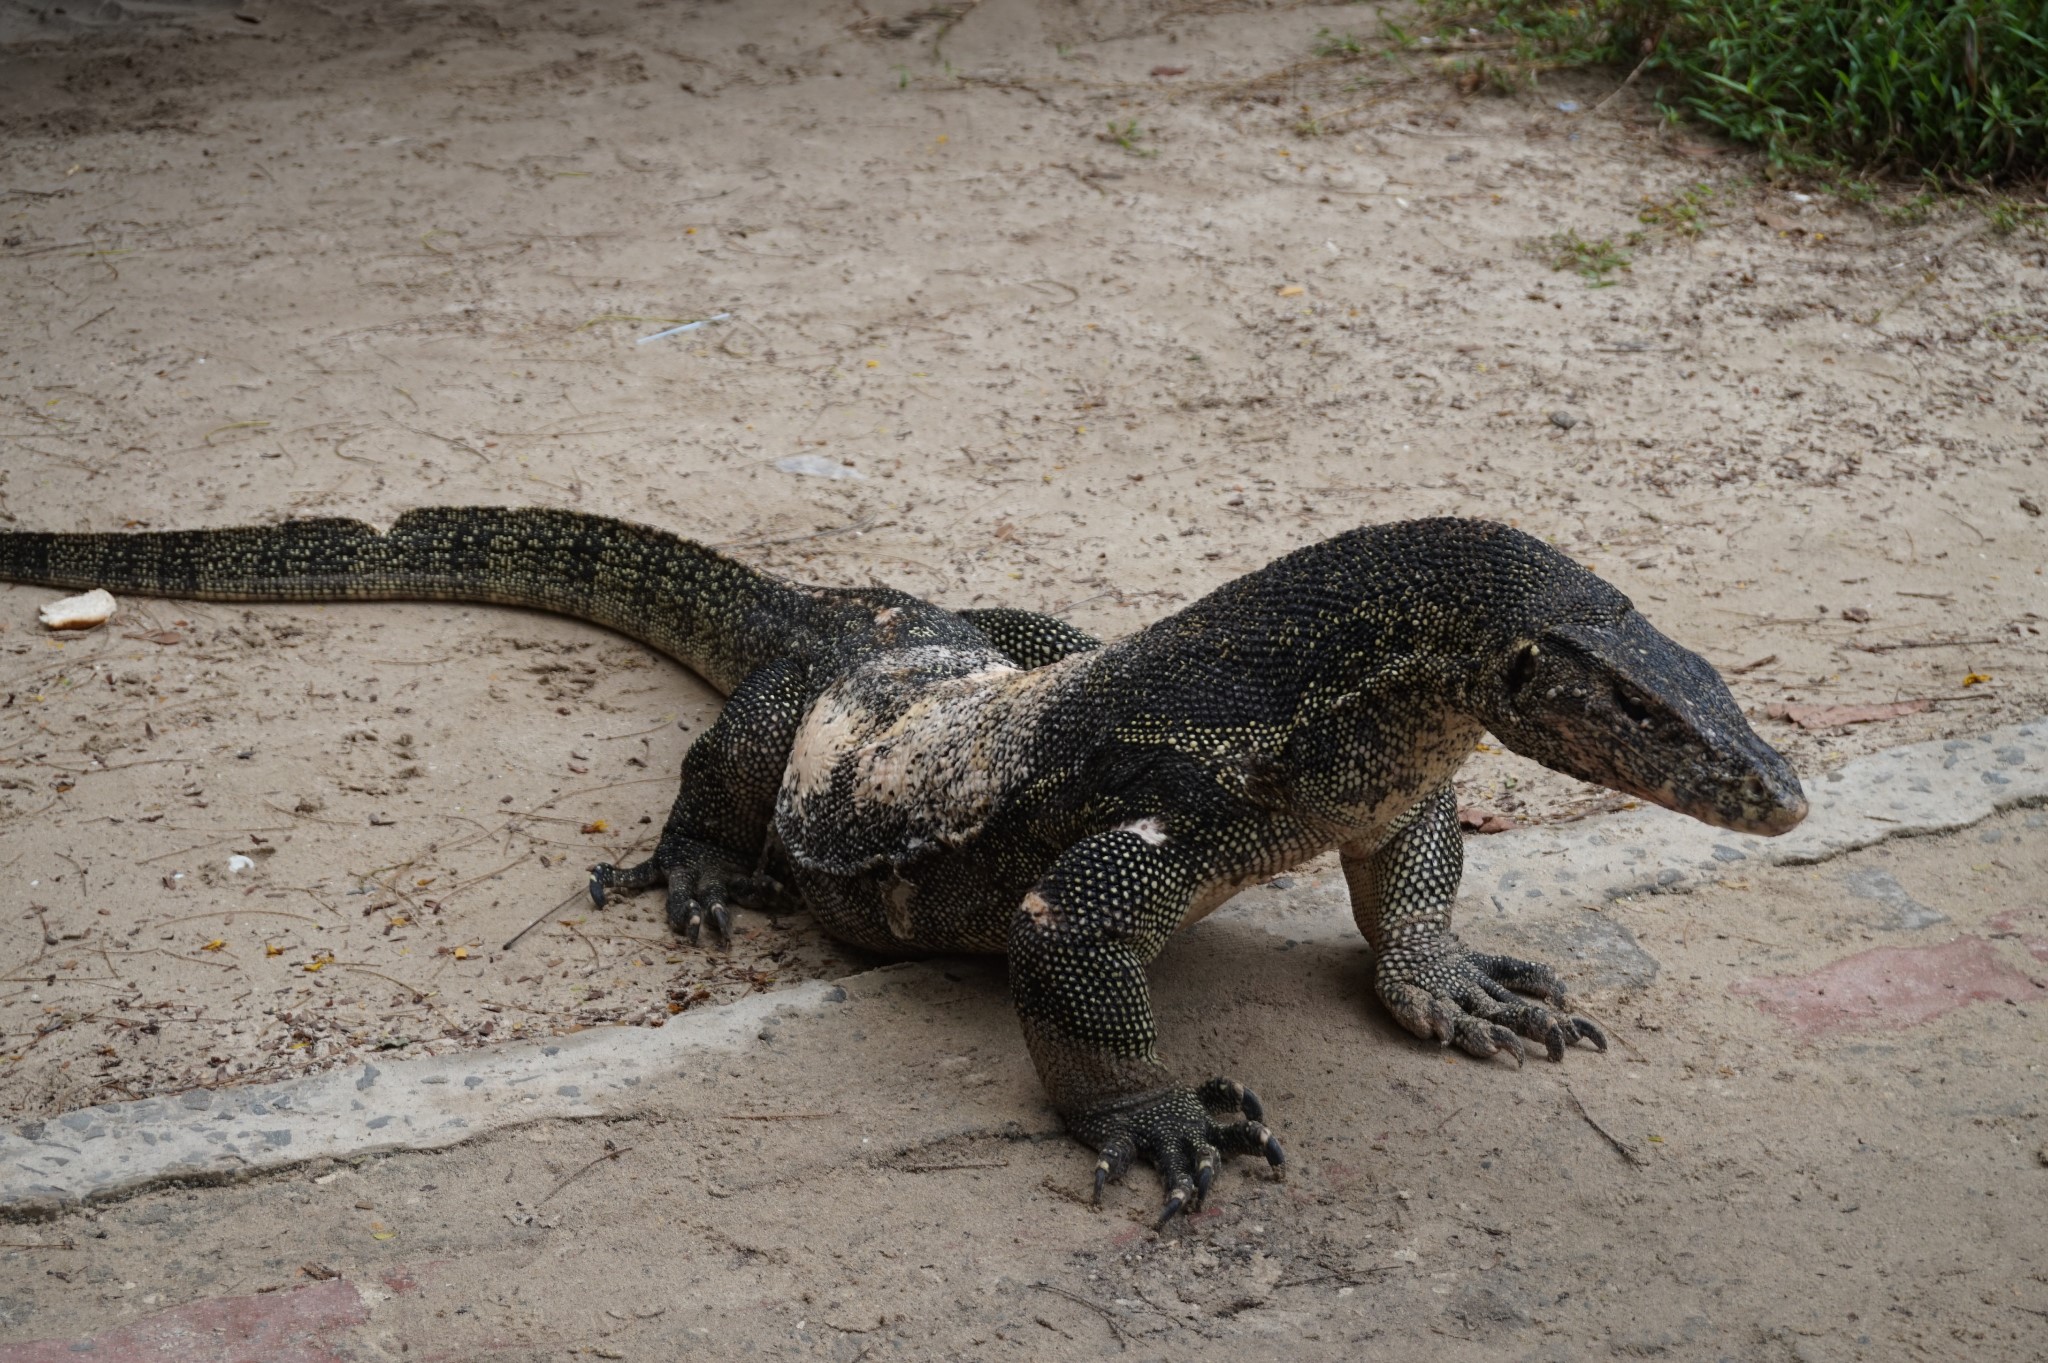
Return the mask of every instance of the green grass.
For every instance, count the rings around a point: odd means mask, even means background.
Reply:
[[[1547,261],[1553,270],[1570,270],[1586,280],[1589,288],[1611,287],[1616,281],[1609,277],[1614,271],[1630,267],[1630,257],[1610,238],[1586,239],[1572,229],[1532,243],[1532,250]]]
[[[1325,27],[1319,29],[1314,37],[1311,50],[1316,57],[1330,59],[1345,59],[1360,56],[1366,51],[1365,45],[1357,35],[1348,31],[1340,33]]]
[[[1126,120],[1109,122],[1105,133],[1097,135],[1100,140],[1117,145],[1130,155],[1141,157],[1156,157],[1159,150],[1142,145],[1148,134],[1135,118]]]
[[[1666,106],[1741,141],[1761,146],[1778,165],[1822,174],[1853,168],[1930,176],[1950,183],[2015,181],[2048,175],[2048,0],[1581,0],[1506,0],[1486,6],[1467,0],[1424,0],[1431,26],[1445,34],[1470,26],[1513,41],[1512,59],[1529,72],[1601,64],[1629,71]]]
[[[1710,225],[1712,200],[1717,192],[1713,186],[1705,183],[1694,183],[1666,199],[1658,200],[1645,196],[1637,217],[1641,223],[1668,238],[1694,240],[1704,235]]]
[[[1986,210],[1987,225],[1995,235],[2005,236],[2021,233],[2035,237],[2048,235],[2048,206],[2001,197],[1993,200]]]

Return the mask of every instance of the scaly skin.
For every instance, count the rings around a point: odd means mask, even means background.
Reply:
[[[1138,1158],[1154,1164],[1168,1193],[1161,1223],[1202,1201],[1223,1155],[1253,1152],[1283,1162],[1256,1096],[1230,1080],[1189,1085],[1159,1059],[1144,970],[1171,934],[1251,882],[1338,849],[1381,999],[1408,1030],[1477,1055],[1522,1057],[1526,1038],[1557,1060],[1578,1040],[1606,1047],[1598,1027],[1571,1013],[1561,980],[1545,965],[1467,950],[1449,924],[1463,862],[1450,779],[1483,730],[1534,760],[1722,826],[1769,835],[1794,827],[1806,805],[1791,767],[1751,731],[1712,667],[1655,631],[1618,591],[1529,536],[1492,523],[1447,519],[1362,528],[1290,554],[1131,637],[1105,645],[1051,618],[1013,609],[952,613],[896,591],[800,588],[655,529],[562,511],[439,507],[406,514],[384,535],[356,522],[318,519],[265,528],[116,535],[0,534],[0,580],[221,600],[454,599],[534,606],[605,624],[671,654],[729,694],[728,708],[685,757],[682,787],[656,849],[640,866],[594,868],[591,895],[665,885],[671,924],[695,942],[707,920],[722,938],[733,906],[775,895],[785,879],[833,935],[877,950],[1006,952],[1023,1035],[1052,1102],[1076,1136],[1097,1150],[1096,1194]]]

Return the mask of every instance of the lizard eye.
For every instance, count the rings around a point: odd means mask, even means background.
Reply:
[[[1650,700],[1635,688],[1624,683],[1616,682],[1612,689],[1615,706],[1631,721],[1640,726],[1648,726],[1653,722],[1655,711]]]
[[[1531,643],[1522,647],[1511,662],[1505,680],[1506,689],[1511,699],[1516,698],[1534,677],[1540,650],[1536,644]]]

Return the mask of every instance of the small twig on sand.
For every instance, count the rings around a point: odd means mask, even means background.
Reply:
[[[1120,1350],[1128,1350],[1129,1335],[1108,1309],[1080,1295],[1044,1281],[1037,1281],[1030,1284],[1033,1288],[1051,1293],[1097,1313],[1105,1320],[1119,1344]]]
[[[858,535],[873,527],[879,517],[871,514],[857,521],[808,533],[776,537],[758,536],[718,542],[708,547],[719,549],[742,548],[764,548],[817,540],[842,535]]]
[[[1387,1265],[1352,1271],[1334,1271],[1303,1278],[1279,1280],[1273,1286],[1274,1291],[1332,1281],[1355,1287],[1368,1285],[1373,1277],[1397,1271],[1399,1265]]]
[[[1589,117],[1599,113],[1635,82],[1647,65],[1651,54],[1647,53],[1616,89],[1596,104],[1589,112]]]
[[[603,963],[601,954],[595,943],[571,920],[562,920],[562,924],[589,948],[592,954],[594,966],[601,967]]]
[[[573,892],[556,906],[544,912],[506,942],[500,950],[509,951],[532,932],[542,926],[550,917],[565,910],[581,895],[586,894],[580,889]]]
[[[1896,650],[1942,647],[1996,645],[2007,641],[1997,638],[1968,638],[1943,640],[1923,639],[1909,639],[1890,642],[1865,643],[1852,641],[1849,646],[1859,651],[1878,654]]]
[[[1633,1166],[1642,1167],[1649,1163],[1646,1158],[1612,1134],[1593,1117],[1570,1086],[1566,1085],[1567,1094],[1580,1116],[1620,1154]]]
[[[632,1151],[635,1147],[626,1147],[607,1151],[561,1179],[548,1193],[538,1200],[536,1207],[544,1204],[569,1184],[598,1165],[607,1161],[615,1160]]]
[[[971,1170],[1009,1167],[1009,1160],[985,1160],[945,1163],[910,1164],[898,1166],[901,1172],[910,1173],[925,1173],[958,1170]]]

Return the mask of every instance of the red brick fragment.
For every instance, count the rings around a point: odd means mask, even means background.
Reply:
[[[1989,1000],[2018,1002],[2048,996],[2048,991],[2004,961],[1990,941],[1965,935],[1941,946],[1880,948],[1843,958],[1806,975],[1749,978],[1730,985],[1730,992],[1755,998],[1759,1007],[1810,1037],[1855,1030],[1898,1030],[1923,1023],[1969,1003]]]
[[[160,1363],[169,1358],[191,1363],[342,1363],[362,1356],[340,1334],[368,1319],[369,1309],[355,1286],[338,1277],[315,1285],[276,1293],[206,1299],[156,1313],[135,1322],[75,1340],[49,1340],[0,1345],[0,1363]]]

